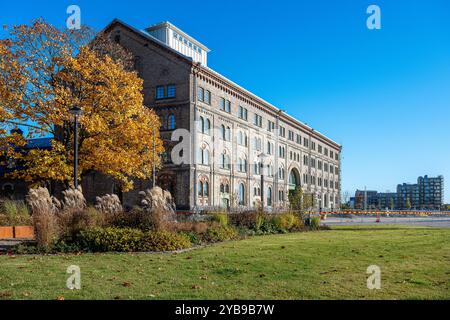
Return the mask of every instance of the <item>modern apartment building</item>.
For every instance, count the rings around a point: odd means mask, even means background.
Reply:
[[[115,41],[134,53],[136,70],[144,80],[144,91],[145,105],[154,109],[161,118],[161,135],[165,142],[166,150],[164,167],[158,172],[157,183],[173,193],[178,209],[189,210],[213,207],[252,207],[262,200],[266,209],[287,206],[289,191],[299,187],[315,195],[317,207],[328,209],[338,208],[340,204],[341,172],[341,146],[327,137],[208,67],[208,54],[210,50],[204,45],[169,22],[154,25],[144,30],[137,29],[115,19],[104,31]],[[189,140],[189,148],[181,150],[175,148],[181,141],[180,136]],[[184,159],[182,163],[175,161],[174,155]],[[183,136],[183,132],[189,132],[189,137]]]
[[[355,209],[364,209],[364,204],[366,204],[367,209],[371,209],[375,208],[380,209],[387,209],[405,210],[409,209],[420,210],[439,210],[443,207],[444,201],[444,180],[443,176],[433,177],[429,177],[426,175],[423,177],[419,177],[416,184],[404,183],[397,186],[397,193],[380,193],[376,191],[365,191],[357,190],[353,199]]]

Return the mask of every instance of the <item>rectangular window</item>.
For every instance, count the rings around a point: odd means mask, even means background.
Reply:
[[[260,115],[256,114],[254,114],[254,125],[259,126],[257,127],[262,127],[262,117]]]
[[[285,137],[285,128],[281,126],[279,128],[279,136],[284,137]]]
[[[296,136],[296,142],[297,144],[301,144],[301,137],[298,133]]]
[[[205,90],[204,93],[204,102],[210,105],[211,103],[211,92],[209,90]]]
[[[204,100],[204,89],[202,87],[198,87],[198,101],[199,101],[203,102]]]
[[[156,89],[156,99],[164,99],[165,97],[165,87],[163,86],[157,86]]]
[[[267,125],[268,123],[267,128],[267,129],[269,132],[273,132],[275,127],[275,123],[269,120],[268,119]]]
[[[318,151],[321,155],[322,153],[322,146],[320,145],[318,145]]]
[[[225,110],[227,113],[231,113],[231,102],[228,100],[226,100],[225,103]]]
[[[290,130],[288,132],[288,138],[290,141],[294,141],[294,132]]]
[[[239,106],[238,112],[238,116],[239,118],[247,121],[248,114],[248,110],[245,108],[241,106]]]
[[[225,111],[225,100],[224,98],[220,98],[219,106],[220,110]]]
[[[176,89],[175,85],[168,85],[167,88],[167,97],[170,98],[175,98],[176,93]]]

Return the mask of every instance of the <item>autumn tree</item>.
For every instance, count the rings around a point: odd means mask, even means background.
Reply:
[[[73,126],[69,109],[77,105],[84,112],[79,121],[80,125],[79,140],[79,168],[80,176],[90,171],[97,171],[111,176],[122,185],[124,192],[133,187],[133,178],[144,179],[151,176],[153,163],[160,165],[159,154],[163,152],[163,145],[159,135],[160,121],[154,111],[143,105],[143,82],[130,67],[130,54],[101,34],[94,39],[92,30],[84,27],[80,30],[59,30],[42,20],[37,20],[31,26],[25,25],[17,26],[10,30],[10,39],[0,40],[0,131],[0,147],[25,164],[24,170],[14,172],[12,176],[32,182],[52,180],[68,184],[72,181],[73,151]],[[26,138],[34,138],[49,134],[54,137],[51,150],[34,149],[27,153],[21,153],[10,149],[12,139],[23,145]],[[20,141],[19,137],[8,132],[8,122],[13,120],[22,123],[33,123],[26,136]],[[153,151],[153,140],[156,144],[155,157]]]

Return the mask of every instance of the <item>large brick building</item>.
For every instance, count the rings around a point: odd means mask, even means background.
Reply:
[[[338,208],[340,201],[340,145],[214,71],[207,66],[208,48],[170,23],[160,23],[142,31],[115,19],[103,30],[115,40],[134,54],[136,70],[144,80],[145,105],[155,109],[161,119],[162,125],[161,134],[166,143],[165,165],[158,173],[156,182],[173,193],[178,209],[189,210],[199,208],[233,206],[251,207],[261,200],[262,192],[265,207],[281,207],[287,204],[289,190],[302,186],[305,191],[313,193],[316,197],[318,208]],[[181,156],[185,159],[181,165],[172,159],[172,149],[180,140],[172,141],[172,135],[176,129],[185,129],[190,132],[188,149],[176,153],[176,157]]]

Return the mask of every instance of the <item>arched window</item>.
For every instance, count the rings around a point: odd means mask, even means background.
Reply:
[[[225,140],[227,141],[231,141],[231,131],[230,127],[227,127],[225,133]]]
[[[210,121],[207,117],[206,120],[204,122],[204,126],[203,133],[209,135],[210,135],[210,131],[211,125]]]
[[[278,177],[280,180],[284,180],[285,176],[285,172],[283,167],[279,167],[278,173]]]
[[[245,173],[247,172],[247,160],[242,158],[239,158],[238,161],[238,172],[242,172]]]
[[[283,202],[284,201],[285,201],[284,195],[284,191],[283,190],[279,190],[279,200]]]
[[[254,165],[254,174],[256,175],[260,175],[261,173],[261,164],[259,162],[255,162]]]
[[[203,118],[201,115],[199,120],[198,127],[198,131],[204,134],[205,134],[209,135],[210,133],[211,124],[209,119],[207,118]]]
[[[204,132],[204,126],[205,122],[204,118],[200,116],[200,118],[198,124],[198,131],[202,133]]]
[[[238,194],[239,198],[239,205],[245,205],[245,187],[243,183],[242,182],[239,186],[239,190]]]
[[[260,196],[261,194],[261,190],[259,185],[256,185],[254,188],[254,196]]]
[[[198,193],[199,197],[201,197],[205,198],[209,197],[209,182],[208,182],[206,177],[200,177],[200,179],[198,183]]]
[[[224,125],[221,125],[221,136],[222,140],[226,140],[226,129]]]
[[[209,165],[210,161],[210,155],[208,149],[205,147],[201,147],[199,150],[198,159],[199,157],[200,164],[205,165]]]
[[[272,188],[270,187],[268,187],[267,196],[267,204],[268,206],[272,206]]]
[[[209,184],[208,182],[204,182],[203,187],[204,188],[203,192],[203,196],[205,197],[209,197]]]
[[[198,186],[198,194],[201,198],[203,195],[203,182],[201,181],[199,181]]]
[[[175,115],[172,113],[168,116],[167,121],[167,126],[168,130],[175,130],[176,128],[176,124]]]
[[[220,185],[220,193],[225,193],[225,186],[222,182]]]
[[[267,166],[267,176],[269,177],[273,177],[273,166],[274,165],[270,164],[268,165]]]

